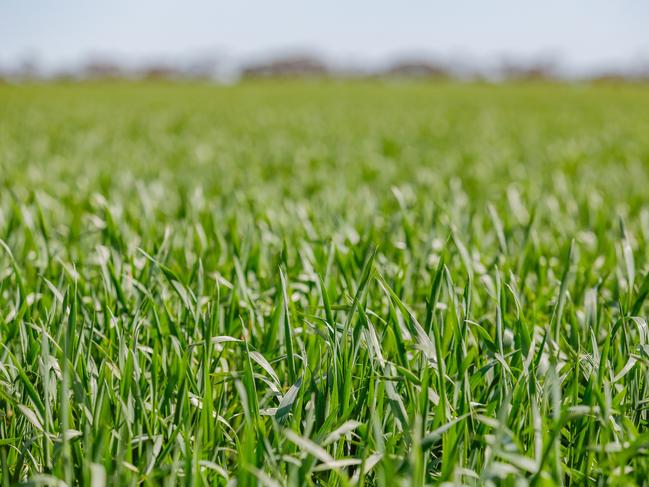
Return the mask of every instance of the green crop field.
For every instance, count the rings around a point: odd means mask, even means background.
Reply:
[[[649,91],[646,86],[513,85],[267,81],[221,87],[189,83],[100,83],[0,86],[0,485],[341,485],[648,485],[649,460]]]

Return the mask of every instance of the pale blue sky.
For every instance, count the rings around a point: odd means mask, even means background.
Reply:
[[[483,60],[509,55],[524,57],[550,53],[559,55],[564,64],[579,68],[626,62],[638,57],[649,58],[649,3],[645,0],[550,0],[533,2],[509,0],[473,1],[460,0],[441,2],[434,1],[334,0],[315,2],[291,0],[218,1],[196,0],[118,0],[102,2],[74,0],[0,0],[0,64],[14,63],[28,53],[35,54],[45,65],[54,66],[77,61],[92,52],[130,59],[183,55],[198,51],[218,50],[238,59],[285,49],[307,48],[333,59],[360,59],[373,62],[406,52],[417,51],[446,56],[461,55]]]

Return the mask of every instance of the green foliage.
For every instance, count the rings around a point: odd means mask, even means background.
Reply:
[[[45,485],[303,485],[419,485],[443,483],[473,485],[645,485],[649,474],[649,329],[647,322],[649,283],[649,94],[644,87],[598,88],[584,86],[257,82],[228,87],[174,84],[85,84],[0,87],[0,484]]]

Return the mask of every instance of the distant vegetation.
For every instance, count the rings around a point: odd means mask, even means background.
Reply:
[[[402,56],[374,66],[365,66],[361,64],[341,65],[326,61],[315,55],[301,53],[259,58],[253,61],[227,62],[215,55],[175,60],[141,62],[133,64],[126,64],[110,58],[93,57],[73,68],[49,72],[43,71],[35,59],[28,59],[12,69],[0,70],[0,77],[13,81],[24,81],[45,79],[66,80],[138,79],[181,80],[185,79],[222,80],[230,81],[242,78],[336,78],[343,79],[364,78],[450,80],[541,81],[558,81],[566,79],[566,74],[560,65],[551,59],[521,60],[506,58],[490,66],[479,66],[459,60],[452,61],[436,59],[424,56]],[[638,62],[635,67],[624,70],[610,68],[595,70],[578,78],[591,81],[606,82],[649,82],[649,63]]]

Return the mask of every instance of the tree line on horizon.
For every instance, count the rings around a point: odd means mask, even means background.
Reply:
[[[148,62],[130,66],[115,60],[93,56],[74,68],[48,72],[44,71],[35,59],[27,59],[10,69],[0,69],[0,80],[17,82],[43,79],[67,81],[82,80],[136,79],[147,80],[174,80],[189,79],[221,81],[230,81],[265,78],[367,78],[445,80],[461,79],[479,81],[483,80],[520,81],[560,81],[567,78],[558,63],[551,59],[519,61],[505,59],[495,67],[487,69],[438,61],[425,57],[405,56],[371,69],[360,65],[335,66],[312,54],[287,54],[231,66],[224,71],[222,63],[214,57],[184,62]],[[596,70],[587,75],[577,78],[598,82],[649,82],[649,62],[640,62],[631,69],[607,68]]]

